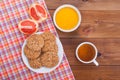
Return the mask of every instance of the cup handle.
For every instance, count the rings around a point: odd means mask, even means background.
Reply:
[[[97,66],[99,66],[99,63],[95,60],[92,62]]]

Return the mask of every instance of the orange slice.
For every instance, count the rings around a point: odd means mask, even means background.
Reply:
[[[38,29],[38,25],[36,21],[28,19],[26,19],[22,21],[18,24],[18,27],[20,31],[21,32],[25,34],[31,34],[35,33]]]
[[[40,22],[45,21],[43,20],[47,19],[47,14],[46,10],[43,6],[38,3],[35,3],[34,5],[33,3],[29,9],[29,14],[31,18],[39,23]]]

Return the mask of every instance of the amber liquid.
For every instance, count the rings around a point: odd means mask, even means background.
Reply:
[[[78,51],[78,55],[80,59],[87,62],[88,61],[92,60],[95,56],[95,51],[94,47],[88,44],[83,44],[83,45],[79,47]]]

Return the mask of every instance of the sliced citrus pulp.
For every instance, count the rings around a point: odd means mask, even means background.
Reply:
[[[45,20],[46,18],[47,20],[47,14],[46,10],[43,6],[38,3],[34,3],[34,5],[33,3],[29,9],[29,14],[32,19],[38,22],[41,22]]]
[[[30,19],[26,19],[22,21],[18,24],[18,27],[20,31],[21,32],[25,34],[31,34],[35,33],[38,29],[38,23],[35,21]]]

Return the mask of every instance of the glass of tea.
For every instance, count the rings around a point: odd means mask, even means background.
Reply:
[[[90,63],[94,62],[93,63],[97,66],[99,65],[97,61],[96,60],[98,52],[97,48],[96,47],[93,43],[89,42],[84,42],[80,44],[79,44],[76,49],[76,56],[79,61],[83,63],[87,63],[85,64]]]

